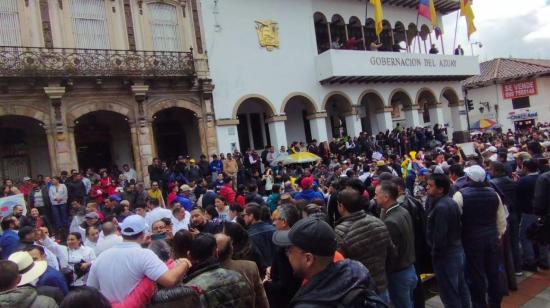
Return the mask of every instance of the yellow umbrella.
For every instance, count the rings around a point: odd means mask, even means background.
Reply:
[[[282,161],[284,165],[293,164],[298,164],[315,162],[320,160],[322,159],[318,156],[310,152],[298,152],[284,157]]]

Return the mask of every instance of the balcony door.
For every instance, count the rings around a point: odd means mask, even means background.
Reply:
[[[71,6],[73,30],[75,48],[92,49],[109,49],[110,47],[106,15],[105,0],[71,0]]]
[[[18,12],[17,7],[17,0],[0,0],[0,46],[21,46],[21,35]]]
[[[175,6],[173,5],[161,3],[152,3],[148,5],[150,26],[152,38],[153,49],[157,51],[180,51],[181,49],[180,40],[178,32],[178,25],[177,10]]]

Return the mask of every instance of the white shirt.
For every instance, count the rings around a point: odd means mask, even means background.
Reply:
[[[110,235],[99,238],[95,249],[96,253],[97,257],[98,256],[103,252],[119,243],[120,243],[124,242],[121,236],[117,234],[110,234]]]
[[[126,172],[121,173],[123,174],[125,178],[128,182],[133,179],[137,181],[137,174],[135,170],[131,168]]]
[[[164,274],[168,271],[167,267],[151,250],[145,249],[135,242],[124,242],[118,244],[100,255],[94,262],[89,273],[88,286],[99,289],[104,296],[111,302],[122,302],[133,290],[144,277],[157,281]]]
[[[173,234],[174,234],[180,230],[188,230],[188,226],[190,222],[190,213],[187,211],[185,211],[185,215],[183,219],[181,221],[177,219],[177,218],[173,216],[171,217],[172,225],[172,230]]]
[[[159,206],[155,208],[146,214],[145,219],[149,227],[149,231],[152,231],[152,224],[163,218],[167,218],[171,219],[172,217],[172,213],[169,209],[163,208]]]
[[[66,246],[58,244],[47,237],[43,242],[46,248],[50,249],[60,260],[61,268],[69,268],[73,269],[75,265],[83,261],[86,263],[92,262],[96,257],[94,251],[89,247],[81,245],[78,249],[70,249]],[[77,275],[73,272],[74,281],[72,286],[82,286],[86,285],[88,274],[86,274],[77,279]]]

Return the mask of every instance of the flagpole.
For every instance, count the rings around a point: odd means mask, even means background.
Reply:
[[[453,53],[456,48],[456,43],[457,33],[459,17],[460,15],[460,11],[457,10],[457,16],[455,24],[455,30],[453,44]]]
[[[444,45],[443,34],[441,31],[440,36],[440,38],[442,50],[442,54],[445,55],[445,50]]]
[[[417,42],[418,40],[419,51],[420,55],[422,53],[420,43],[420,39],[419,35],[420,31],[418,31],[419,14],[418,12],[417,12],[416,27],[416,32],[417,30],[416,36]]]

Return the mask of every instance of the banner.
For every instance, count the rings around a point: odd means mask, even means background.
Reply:
[[[537,89],[536,80],[531,80],[533,81],[528,81],[515,83],[503,84],[502,87],[503,95],[504,99],[512,99],[520,97],[524,97],[528,96],[537,95]]]
[[[14,195],[0,198],[0,216],[5,217],[13,213],[13,208],[17,205],[22,205],[23,207],[23,215],[26,215],[26,204],[25,199],[23,194],[18,194]]]

